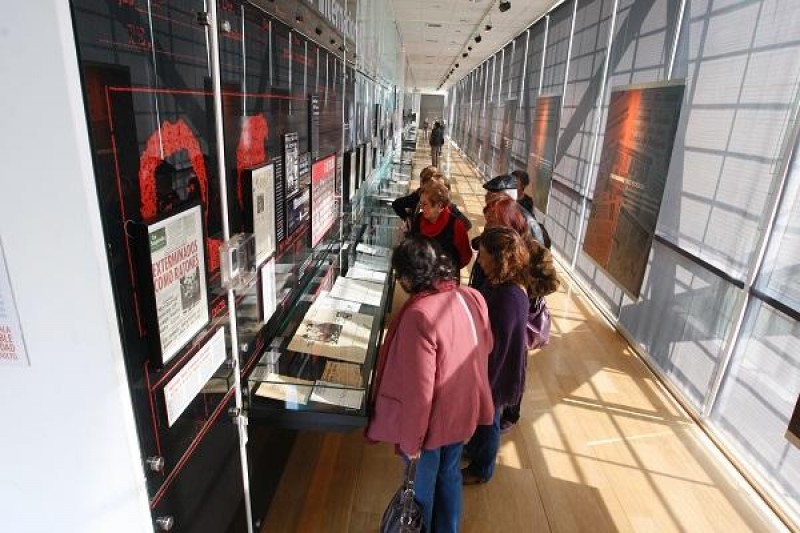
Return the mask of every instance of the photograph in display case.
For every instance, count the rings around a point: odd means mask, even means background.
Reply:
[[[283,137],[284,143],[284,166],[285,194],[288,197],[296,193],[300,188],[299,169],[299,141],[297,132],[285,133]]]
[[[683,82],[669,82],[614,89],[611,94],[606,128],[583,250],[598,266],[604,270],[634,299],[638,299],[645,272],[663,196],[683,99],[684,87]]]
[[[314,163],[312,167],[311,200],[311,246],[315,247],[323,238],[336,221],[335,182],[336,158],[335,154]]]
[[[562,99],[561,95],[537,96],[534,117],[534,124],[530,136],[527,170],[530,179],[529,192],[534,200],[534,207],[543,213],[547,213],[559,129],[561,104]]]
[[[312,306],[306,314],[288,345],[288,349],[293,351],[327,357],[328,358],[361,364],[365,361],[373,320],[373,316],[316,306]]]
[[[209,317],[201,206],[197,205],[146,226],[139,238],[143,250],[141,275],[144,279],[145,292],[152,296],[144,303],[148,310],[149,331],[158,338],[151,338],[151,347],[159,353],[162,364],[166,364],[199,332],[209,323]]]
[[[256,264],[260,265],[274,253],[276,248],[275,197],[275,178],[274,165],[272,163],[253,169],[245,175],[245,190],[249,197],[245,199],[245,231],[253,233],[255,237],[255,248]]]

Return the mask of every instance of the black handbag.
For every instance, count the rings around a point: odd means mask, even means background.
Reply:
[[[403,483],[391,499],[383,515],[379,529],[380,533],[420,533],[423,529],[423,520],[422,511],[419,505],[415,500],[415,494],[414,483],[417,459],[411,459],[408,465]]]

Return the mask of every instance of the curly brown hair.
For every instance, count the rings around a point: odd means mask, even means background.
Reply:
[[[530,261],[528,272],[528,280],[526,284],[529,297],[532,299],[545,296],[554,292],[559,288],[560,284],[552,255],[549,250],[530,237],[526,242],[529,253]]]
[[[420,183],[423,184],[429,180],[430,180],[433,175],[439,171],[437,166],[427,166],[420,171]]]
[[[497,226],[485,229],[481,236],[480,245],[480,254],[486,253],[494,267],[486,271],[487,282],[491,285],[497,285],[510,282],[527,288],[529,277],[529,254],[528,249],[520,235],[514,230],[508,227]]]

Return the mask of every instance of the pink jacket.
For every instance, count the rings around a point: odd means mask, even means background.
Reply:
[[[406,454],[414,454],[422,448],[431,449],[469,439],[478,425],[492,424],[494,411],[488,376],[488,355],[494,345],[486,304],[481,294],[471,288],[460,287],[453,290],[438,293],[419,299],[404,310],[388,353],[385,370],[376,395],[374,410],[366,434],[372,440],[394,443]]]

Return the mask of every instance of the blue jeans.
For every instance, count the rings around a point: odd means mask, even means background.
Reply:
[[[434,450],[423,450],[417,463],[415,480],[416,500],[423,512],[425,529],[428,533],[457,533],[460,529],[460,525],[462,510],[462,478],[460,470],[460,461],[463,445],[460,441],[450,445],[446,445]]]
[[[471,460],[470,464],[467,470],[471,473],[485,480],[489,480],[494,473],[497,454],[499,447],[501,431],[500,430],[500,418],[503,408],[496,408],[493,425],[478,426],[473,436],[467,444],[467,452]]]

